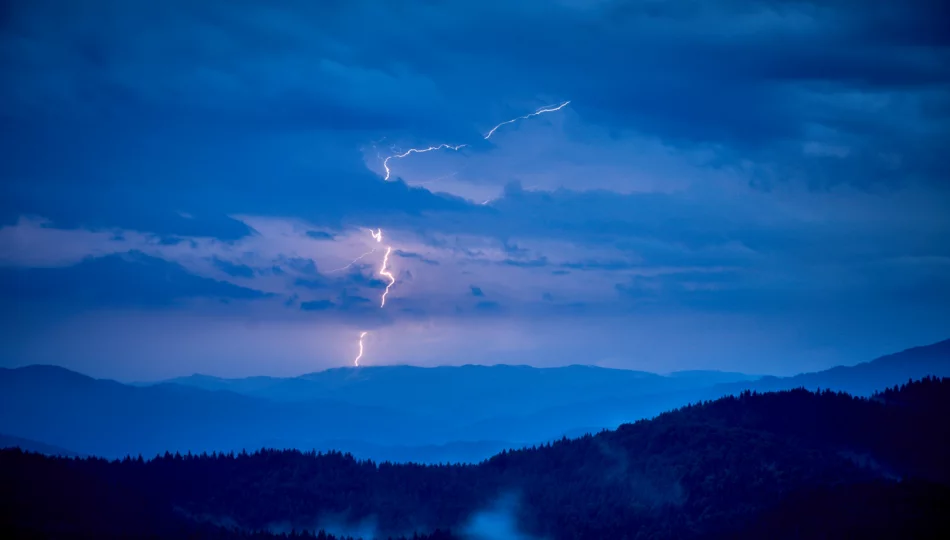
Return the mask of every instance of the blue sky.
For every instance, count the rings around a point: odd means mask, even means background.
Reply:
[[[946,338],[950,323],[950,160],[950,37],[940,23],[950,18],[945,2],[927,1],[646,0],[433,2],[100,0],[92,2],[8,1],[0,11],[0,179],[0,267],[3,327],[2,366],[51,362],[99,376],[141,380],[199,372],[223,375],[292,374],[351,364],[361,331],[366,331],[364,364],[522,363],[541,366],[579,363],[659,371],[704,368],[787,374],[869,359],[892,350]],[[407,149],[443,144],[468,146],[391,160],[391,180],[384,181],[383,159]],[[498,123],[568,100],[563,109],[503,126],[487,141],[482,136]],[[395,283],[382,310],[378,302],[388,280],[377,273],[388,245]],[[378,245],[369,230],[385,232]]]

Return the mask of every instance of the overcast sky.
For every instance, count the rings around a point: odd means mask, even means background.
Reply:
[[[363,364],[590,364],[656,371],[717,369],[785,375],[871,359],[877,355],[950,337],[950,32],[950,4],[937,0],[694,0],[368,1],[12,0],[0,6],[0,290],[3,327],[0,366],[53,363],[101,377],[140,381],[199,372],[225,376],[290,375],[352,364],[365,330]],[[391,177],[385,181],[385,157],[439,144],[464,145],[390,160]],[[394,286],[380,309],[387,278],[378,273],[388,247]],[[569,101],[562,109],[505,124],[485,140],[494,125]]]

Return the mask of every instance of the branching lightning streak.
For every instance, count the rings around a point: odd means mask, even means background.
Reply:
[[[390,180],[391,172],[389,165],[391,159],[402,159],[414,153],[423,153],[445,149],[457,151],[466,146],[466,144],[452,145],[443,143],[438,145],[425,148],[411,148],[401,153],[396,153],[387,157],[383,161],[383,166],[385,171],[384,180]],[[548,106],[540,108],[532,113],[505,121],[493,127],[483,138],[487,141],[502,126],[550,112],[558,111],[568,105],[571,101],[566,101],[556,106]],[[395,282],[395,278],[388,268],[389,257],[392,251],[392,246],[386,246],[386,252],[377,274],[387,278],[389,282],[381,296],[380,303],[381,310],[385,305],[387,296]],[[363,355],[363,340],[368,332],[364,331],[359,334],[359,354],[354,360],[354,366],[359,367],[359,361]],[[361,255],[345,266],[332,272],[341,271],[351,266],[363,258],[375,252],[376,248]],[[383,234],[381,228],[377,228],[374,232],[371,228],[370,232],[376,243],[381,243]],[[484,205],[489,203],[494,199],[488,199],[480,204]],[[377,152],[377,158],[381,157]]]
[[[367,256],[375,252],[377,248],[373,248],[373,249],[359,256],[343,267],[328,271],[327,274],[338,272],[345,270]]]
[[[359,368],[359,361],[363,355],[363,338],[367,335],[367,331],[362,331],[359,337],[359,352],[358,356],[354,360],[354,366]]]
[[[378,272],[380,275],[390,279],[381,297],[380,309],[385,306],[386,297],[395,282],[395,278],[392,273],[388,270],[388,260],[392,250],[392,246],[386,246],[386,251],[380,268]],[[363,355],[363,338],[369,333],[363,330],[359,337],[359,353],[354,362],[354,367],[359,367],[359,361]],[[377,228],[374,232],[371,228],[370,231],[371,235],[377,243],[381,243],[383,236],[381,228]],[[362,255],[348,265],[349,266],[369,254],[376,251],[376,247],[369,252]]]
[[[387,286],[381,297],[381,303],[380,308],[385,306],[386,297],[395,281],[394,277],[387,269],[388,259],[392,248],[388,245],[386,251],[379,273],[379,274],[388,278],[390,282]]]
[[[373,248],[373,249],[359,256],[343,267],[328,271],[327,273],[333,273],[337,272],[342,271],[350,267],[357,262],[361,260],[367,256],[375,252],[378,248]],[[371,236],[378,242],[380,242],[382,238],[382,233],[381,229],[377,229],[377,231],[370,230]]]
[[[545,113],[557,111],[568,105],[571,101],[566,101],[556,106],[549,106],[540,108],[533,113],[518,117],[501,123],[492,128],[484,137],[486,141],[502,126],[513,123],[519,120],[527,119],[531,117],[540,115]]]
[[[404,158],[413,153],[423,153],[443,149],[449,149],[456,151],[468,145],[465,144],[457,145],[442,144],[419,149],[412,148],[400,154],[395,154],[386,158],[383,162],[385,173],[384,180],[390,180],[391,171],[388,164],[390,160],[394,158],[399,159]]]
[[[384,307],[386,298],[392,286],[395,282],[394,276],[387,270],[388,260],[392,250],[391,246],[386,246],[386,251],[380,268],[378,272],[381,276],[387,277],[390,281],[381,297],[381,303],[380,308]],[[381,242],[382,238],[382,231],[378,228],[374,233],[371,229],[370,231],[373,237],[377,242]]]

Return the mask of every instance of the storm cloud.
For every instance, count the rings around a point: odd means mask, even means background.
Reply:
[[[212,312],[215,327],[267,324],[301,337],[289,339],[285,359],[250,372],[291,370],[303,365],[286,358],[314,358],[309,370],[346,363],[352,336],[369,329],[366,363],[451,363],[455,362],[590,363],[647,369],[707,367],[729,356],[731,369],[782,374],[943,338],[950,319],[950,171],[943,147],[950,138],[950,36],[943,27],[950,14],[946,2],[731,0],[664,2],[655,0],[428,2],[135,2],[104,0],[94,6],[45,0],[6,2],[0,13],[0,181],[0,267],[5,277],[4,321],[29,310],[3,359],[10,365],[47,360],[62,352],[35,343],[57,333],[50,320],[83,313],[90,333],[108,341],[115,310],[140,313],[162,323]],[[395,282],[383,312],[376,307],[385,284],[378,274],[384,249],[368,231],[383,229]],[[383,159],[407,149],[447,143],[467,146],[391,160],[392,178],[384,182]],[[500,123],[570,99],[560,111],[504,125],[487,141],[483,135]],[[206,353],[190,371],[228,372],[224,361]],[[218,351],[224,335],[209,322],[205,351]],[[611,330],[638,326],[641,337],[610,341]],[[75,365],[92,372],[106,364]],[[684,333],[705,348],[685,344]],[[125,365],[117,353],[107,365]]]

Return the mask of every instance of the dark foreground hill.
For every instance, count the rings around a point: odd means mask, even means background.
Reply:
[[[262,530],[273,533],[323,529],[337,533],[383,537],[425,533],[437,538],[680,538],[698,537],[791,538],[838,537],[854,532],[864,537],[920,537],[947,532],[950,437],[950,379],[926,379],[866,399],[839,393],[798,390],[764,394],[748,393],[684,408],[600,434],[497,455],[477,465],[429,466],[364,462],[340,453],[320,454],[266,450],[251,454],[198,456],[166,455],[153,460],[131,459],[120,461],[56,458],[10,450],[0,452],[0,492],[5,530],[42,537],[114,536],[171,537],[182,535],[225,538]]]

